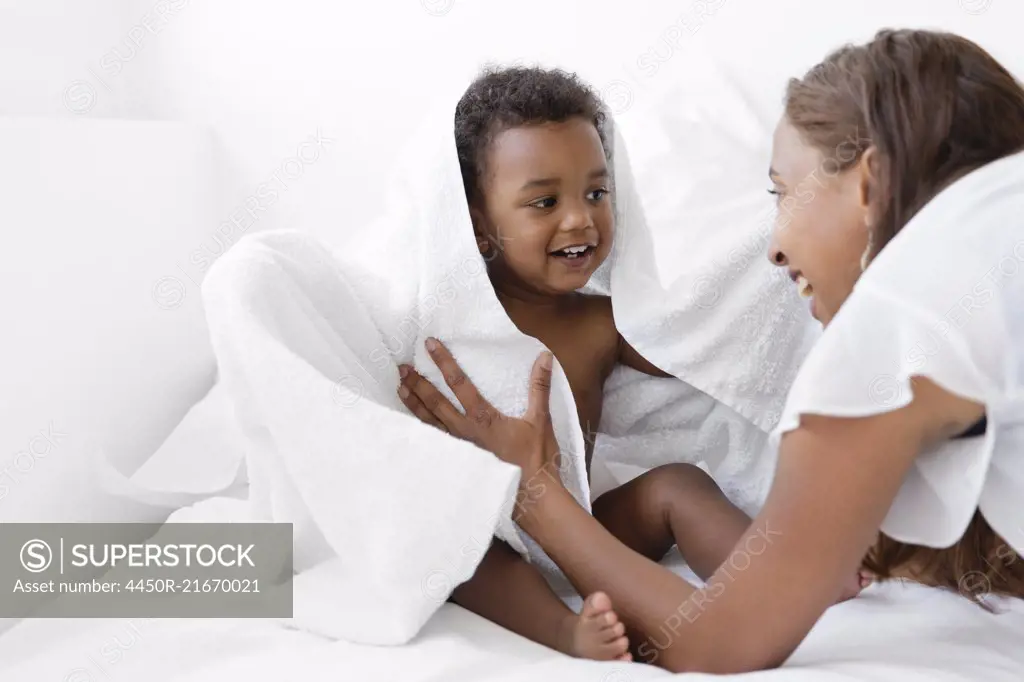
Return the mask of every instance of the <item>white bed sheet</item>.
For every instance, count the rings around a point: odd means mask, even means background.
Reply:
[[[362,682],[468,682],[557,680],[561,682],[639,682],[672,677],[658,668],[636,664],[602,663],[572,659],[526,640],[456,606],[444,605],[414,641],[403,647],[380,648],[328,640],[267,620],[122,619],[118,620],[27,620],[0,637],[0,680],[23,682],[136,682],[140,680],[187,682],[355,681]],[[1005,603],[1000,614],[990,614],[954,594],[907,584],[893,583],[869,587],[858,599],[831,608],[789,662],[781,669],[739,676],[682,675],[687,680],[732,679],[791,682],[870,681],[951,682],[1020,680],[1024,674],[1024,602]]]

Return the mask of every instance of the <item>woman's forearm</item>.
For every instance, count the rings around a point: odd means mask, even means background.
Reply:
[[[609,595],[617,613],[632,630],[643,633],[646,641],[633,643],[643,658],[674,670],[682,670],[680,663],[686,656],[680,635],[691,617],[691,600],[697,590],[684,580],[658,564],[626,547],[588,513],[563,489],[547,490],[519,517],[519,523],[545,550],[582,595],[601,590]]]
[[[771,494],[745,535],[703,588],[697,590],[668,570],[623,546],[561,488],[548,490],[530,503],[518,521],[563,571],[581,593],[604,590],[627,625],[644,636],[644,642],[634,642],[640,655],[674,672],[737,673],[776,667],[787,659],[828,606],[836,601],[875,535],[920,445],[917,418],[907,409],[859,419],[804,418],[802,428],[786,435]]]
[[[626,547],[561,489],[543,495],[518,522],[543,548],[582,595],[604,590],[610,597],[617,613],[634,633],[640,633],[643,640],[631,642],[642,659],[675,672],[736,673],[775,667],[782,664],[826,606],[838,593],[829,596],[828,577],[813,575],[811,560],[800,570],[792,570],[786,556],[800,555],[792,545],[794,527],[783,520],[782,526],[759,516],[722,566],[702,589],[695,588],[673,572]]]

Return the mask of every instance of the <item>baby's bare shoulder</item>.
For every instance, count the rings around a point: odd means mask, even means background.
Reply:
[[[618,334],[615,324],[612,305],[610,297],[594,295],[581,295],[581,313],[585,321],[584,323],[590,334],[597,335],[611,344],[617,344]]]
[[[580,300],[581,308],[586,316],[593,319],[595,323],[601,323],[610,324],[614,329],[614,321],[611,297],[586,294],[580,294]]]

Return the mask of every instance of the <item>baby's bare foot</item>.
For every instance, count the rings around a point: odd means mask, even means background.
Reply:
[[[628,640],[625,636],[625,628],[613,610],[610,598],[604,592],[596,592],[587,598],[579,615],[574,614],[567,616],[563,625],[562,651],[572,656],[597,660],[633,660],[628,650]]]
[[[863,589],[870,585],[873,580],[872,574],[862,569],[857,571],[855,575],[848,581],[836,603],[840,603],[858,596]]]

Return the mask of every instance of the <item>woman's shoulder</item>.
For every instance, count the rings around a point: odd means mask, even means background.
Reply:
[[[1024,271],[1024,151],[986,165],[964,176],[946,188],[921,208],[881,251],[859,279],[855,289],[881,290],[906,302],[950,308],[969,297],[986,300]]]

